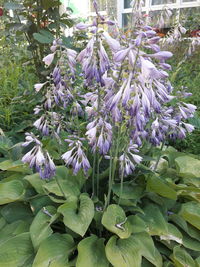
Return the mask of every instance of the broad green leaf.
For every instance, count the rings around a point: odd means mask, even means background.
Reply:
[[[73,177],[67,168],[65,167],[58,167],[56,171],[56,175],[55,179],[44,185],[43,186],[43,187],[49,196],[54,201],[61,203],[65,201],[65,197],[67,199],[68,197],[75,196],[79,196],[80,194],[80,190],[82,186],[77,179],[75,179],[74,175]],[[62,191],[61,189],[62,187]]]
[[[199,267],[200,265],[200,255],[199,257],[195,259],[195,260],[197,267]]]
[[[121,197],[120,194],[120,184],[114,184],[112,189],[115,194],[123,199],[127,199],[129,200],[134,199],[139,199],[142,195],[144,190],[141,186],[135,185],[132,184],[128,182],[124,182],[123,185],[123,189]]]
[[[39,195],[30,200],[30,206],[33,213],[35,215],[44,207],[54,205],[54,202],[47,196],[46,195],[42,196]]]
[[[131,225],[127,219],[126,215],[123,209],[118,205],[112,204],[111,206],[110,204],[104,213],[102,219],[102,223],[105,228],[111,232],[115,233],[116,234],[121,238],[127,238],[131,235],[132,229]]]
[[[2,208],[0,212],[4,218],[9,223],[11,223],[15,221],[22,220],[29,220],[29,221],[33,219],[33,215],[28,205],[26,205],[20,202],[16,202],[18,203],[11,203],[7,205],[6,205]]]
[[[35,217],[30,227],[30,234],[33,245],[35,249],[37,249],[42,241],[48,237],[53,233],[53,231],[50,226],[58,217],[58,215],[56,212],[56,208],[52,206],[48,206],[46,207],[40,211],[38,213]]]
[[[33,35],[34,39],[38,41],[40,43],[44,44],[48,44],[52,43],[53,39],[54,41],[54,36],[48,31],[44,30],[40,30],[40,32],[38,33],[33,33]]]
[[[132,233],[144,232],[146,231],[147,233],[148,229],[148,228],[145,222],[137,215],[132,215],[128,217],[128,221],[130,222],[132,230]]]
[[[183,234],[183,246],[186,248],[196,251],[200,252],[200,243],[199,241],[192,238],[188,235],[184,233]]]
[[[69,235],[62,235],[58,233],[54,234],[53,234],[44,240],[39,247],[38,251],[34,260],[32,267],[66,267],[68,262],[68,257],[73,250],[74,246],[74,242],[72,237]]]
[[[76,233],[82,236],[82,238],[85,234],[94,216],[94,206],[93,202],[87,195],[83,194],[81,194],[79,198],[75,197],[71,198],[68,199],[66,203],[62,205],[58,208],[58,212],[60,212],[64,217],[64,222],[66,226]]]
[[[17,200],[22,200],[25,192],[24,186],[22,182],[18,180],[14,180],[7,182],[3,183],[5,182],[0,183],[0,205],[1,205],[16,201]]]
[[[167,222],[164,217],[157,205],[149,204],[144,209],[145,215],[140,215],[140,217],[144,220],[146,224],[149,229],[149,234],[152,235],[164,235],[168,234],[168,227]]]
[[[152,192],[154,192],[161,196],[171,199],[176,200],[177,198],[177,196],[176,191],[166,184],[161,178],[154,176],[150,177],[149,177],[147,181],[147,191]]]
[[[196,178],[200,177],[200,160],[195,159],[189,156],[183,156],[175,159],[175,162],[180,176],[188,178]]]
[[[83,186],[83,185],[85,182],[87,177],[85,176],[83,171],[79,171],[76,175],[73,174],[73,170],[71,169],[69,169],[63,166],[60,166],[56,168],[56,176],[59,180],[61,179],[66,180],[73,181],[74,185],[78,186],[78,187],[80,191]]]
[[[15,161],[10,160],[6,160],[0,163],[0,169],[4,171],[7,171],[18,172],[26,174],[30,174],[31,172],[30,168],[19,160]]]
[[[137,242],[139,247],[141,255],[144,257],[155,266],[157,267],[161,267],[163,266],[162,262],[162,258],[160,254],[156,248],[155,247],[153,241],[151,237],[148,233],[144,232],[140,232],[132,235],[132,242],[136,244]]]
[[[174,266],[177,267],[196,267],[195,261],[192,258],[184,249],[178,246],[176,246],[173,251],[173,254],[172,259],[174,263]]]
[[[36,190],[37,193],[42,193],[40,194],[44,193],[44,190],[42,186],[46,184],[46,182],[39,177],[41,176],[37,173],[34,174],[25,176],[24,179],[30,183],[32,187]]]
[[[180,217],[181,216],[188,222],[194,226],[198,229],[200,230],[200,203],[192,202],[189,202],[182,204],[181,209],[179,213]]]
[[[25,262],[30,258],[32,257],[33,253],[33,249],[29,233],[24,233],[9,239],[0,245],[0,266],[11,267],[24,267]]]
[[[174,222],[177,226],[181,228],[186,233],[191,237],[197,239],[199,242],[200,240],[200,231],[190,224],[186,224],[188,223],[180,216],[176,214],[172,214],[171,216],[170,214],[170,221]]]
[[[109,267],[109,263],[106,257],[105,252],[104,239],[102,238],[98,238],[97,236],[93,235],[89,237],[82,240],[78,245],[78,256],[77,260],[76,267]]]
[[[129,238],[125,239],[120,239],[119,240],[117,236],[112,236],[109,240],[107,244],[105,249],[107,258],[112,265],[112,266],[117,267],[141,267],[142,256],[141,256],[139,244],[134,242],[133,243],[133,238],[131,235]]]
[[[6,224],[6,220],[1,216],[0,217],[0,232],[1,230]]]
[[[23,233],[26,232],[28,232],[30,227],[30,223],[27,221],[16,221],[12,223],[4,225],[4,226],[0,231],[0,244],[4,243],[7,240],[13,237]]]
[[[172,224],[169,224],[168,222],[167,227],[167,233],[166,233],[162,235],[160,235],[160,239],[163,240],[171,240],[175,241],[180,244],[184,243],[183,242],[183,237],[181,232]]]

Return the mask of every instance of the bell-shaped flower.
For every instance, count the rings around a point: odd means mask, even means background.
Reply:
[[[154,54],[148,54],[148,56],[159,60],[165,60],[170,58],[174,55],[170,52],[168,51],[160,51]]]
[[[44,65],[50,66],[54,59],[54,57],[55,53],[52,53],[43,58],[43,60],[42,61],[46,64]]]
[[[86,24],[82,22],[81,22],[77,24],[76,23],[76,28],[79,30],[84,30],[92,26],[91,24]]]
[[[115,52],[119,51],[121,46],[120,45],[120,44],[117,40],[113,38],[106,32],[105,32],[102,34],[105,39],[105,40],[113,52]]]
[[[119,62],[123,62],[126,57],[128,54],[130,50],[130,48],[125,48],[127,49],[121,50],[119,51],[114,54],[114,61],[118,63]]]

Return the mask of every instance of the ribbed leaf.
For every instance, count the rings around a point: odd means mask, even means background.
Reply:
[[[177,166],[178,172],[179,170],[179,175],[183,177],[191,177],[189,178],[196,177],[200,177],[200,160],[195,159],[189,156],[182,156],[175,159],[175,162]]]
[[[60,212],[64,217],[64,222],[66,226],[76,233],[82,236],[84,236],[94,216],[94,206],[93,202],[87,195],[83,194],[81,194],[79,199],[75,197],[69,198],[69,200],[58,208],[58,212]]]
[[[26,174],[30,174],[31,172],[30,168],[19,160],[15,161],[10,160],[6,160],[0,163],[0,169],[6,171],[18,172]]]
[[[63,235],[56,233],[57,234],[53,234],[44,240],[41,244],[39,248],[33,263],[32,267],[66,267],[68,262],[68,257],[69,255],[72,251],[74,246],[74,242],[72,237],[69,235]]]
[[[32,187],[36,190],[37,193],[44,193],[44,190],[42,186],[47,183],[39,177],[41,176],[37,173],[34,174],[25,176],[24,179],[30,183]]]
[[[107,229],[111,232],[115,233],[116,234],[121,238],[127,238],[131,235],[132,229],[130,222],[128,221],[125,213],[123,209],[118,205],[112,204],[111,206],[110,204],[104,213],[102,219],[102,223],[106,229]]]
[[[164,182],[161,178],[154,176],[150,177],[149,177],[147,181],[147,191],[152,192],[154,192],[161,196],[171,199],[175,200],[177,199],[177,195],[176,191],[169,186],[165,183]]]
[[[141,197],[144,190],[141,186],[131,184],[130,182],[124,182],[123,186],[123,190],[121,196],[120,195],[120,191],[121,185],[119,184],[114,184],[112,189],[115,194],[123,199],[139,199]]]
[[[16,202],[18,203],[11,203],[7,205],[2,208],[0,213],[1,213],[4,218],[5,218],[8,223],[11,223],[15,221],[22,220],[29,220],[29,221],[33,219],[32,216],[33,216],[32,212],[29,207],[29,206],[24,204],[20,202]]]
[[[149,234],[152,235],[164,235],[168,234],[168,227],[167,222],[161,212],[157,205],[149,204],[144,209],[145,215],[141,215],[142,218],[145,222],[149,229]]]
[[[200,203],[191,202],[187,202],[187,203],[182,204],[181,209],[179,213],[185,220],[194,226],[198,229],[200,230]]]
[[[84,239],[78,244],[78,257],[76,265],[76,267],[108,267],[109,265],[109,263],[106,257],[105,252],[104,239],[102,238],[98,238],[97,236],[93,235],[92,236]]]
[[[0,205],[5,204],[16,201],[17,200],[23,199],[23,196],[25,192],[25,190],[22,182],[18,180],[13,180],[8,182],[2,183],[0,183]]]
[[[52,206],[47,206],[44,211],[44,209],[43,209],[40,211],[38,213],[35,217],[31,225],[30,229],[30,233],[32,242],[35,249],[37,249],[42,241],[48,237],[53,233],[53,231],[50,226],[56,220],[58,216],[58,214],[56,214],[56,208]]]
[[[30,227],[30,223],[27,221],[16,221],[10,224],[5,224],[3,228],[1,229],[0,234],[0,244],[4,243],[4,242],[13,237],[23,233],[26,232],[28,232]]]
[[[173,258],[174,266],[177,267],[196,267],[196,263],[195,262],[189,254],[182,248],[178,246],[174,248],[173,253],[172,260]]]
[[[133,238],[131,235],[129,238],[125,239],[120,239],[119,240],[117,236],[112,236],[106,245],[106,255],[111,264],[115,267],[141,267],[142,255],[141,257],[140,249],[138,244],[133,242]]]
[[[33,253],[33,249],[29,233],[24,233],[9,239],[0,245],[0,266],[4,267],[23,267],[26,265],[24,265],[27,260],[32,257]]]

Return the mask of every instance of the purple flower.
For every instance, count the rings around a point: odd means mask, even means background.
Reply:
[[[27,163],[29,164],[30,168],[34,168],[37,172],[39,172],[41,178],[44,179],[49,179],[55,175],[55,169],[56,169],[55,165],[49,155],[48,152],[43,152],[42,149],[42,145],[38,139],[32,134],[26,133],[26,141],[23,145],[23,146],[27,146],[32,143],[35,143],[35,146],[28,152],[23,156],[22,161],[22,162]]]
[[[168,51],[161,51],[159,52],[158,52],[154,54],[148,54],[149,57],[151,57],[155,58],[159,60],[164,60],[168,59],[174,55],[170,52]]]
[[[139,152],[137,148],[139,147],[135,144],[130,144],[130,146],[128,148],[127,152],[122,154],[119,158],[120,166],[120,171],[125,177],[132,174],[135,169],[135,165],[140,163],[142,161],[142,157],[134,153],[138,153]]]
[[[87,129],[86,135],[89,141],[90,146],[92,147],[92,151],[95,152],[98,148],[99,153],[105,155],[107,154],[111,146],[112,140],[112,126],[107,122],[101,118],[99,119],[94,121],[88,124]]]
[[[78,140],[79,141],[65,140],[71,143],[70,144],[71,150],[70,150],[63,154],[61,158],[63,159],[65,163],[68,167],[72,166],[75,176],[79,171],[81,169],[83,169],[85,175],[87,175],[87,173],[90,167],[90,164],[83,150],[83,146],[81,142]]]
[[[120,46],[121,47],[119,42],[113,38],[106,32],[105,32],[102,34],[109,46],[113,52],[116,52],[120,50]]]
[[[50,66],[54,59],[54,57],[55,53],[52,53],[43,58],[43,63],[44,61],[45,65]]]
[[[114,57],[114,61],[117,62],[122,62],[128,54],[128,53],[130,50],[130,48],[125,48],[127,49],[121,50],[115,53]]]

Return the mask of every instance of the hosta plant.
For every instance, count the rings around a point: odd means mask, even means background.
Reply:
[[[186,121],[194,115],[196,107],[183,101],[183,96],[173,96],[173,87],[168,79],[167,71],[171,67],[166,61],[173,54],[160,49],[159,38],[150,26],[143,22],[141,10],[142,1],[137,1],[133,9],[133,26],[128,37],[118,33],[114,39],[105,31],[103,26],[107,25],[115,27],[115,23],[100,15],[95,0],[96,17],[92,23],[78,23],[77,30],[88,30],[88,45],[79,53],[64,46],[60,39],[54,40],[50,53],[42,60],[52,71],[45,82],[36,84],[35,89],[41,96],[41,101],[34,111],[37,117],[34,125],[38,132],[26,133],[26,140],[23,146],[27,150],[21,160],[32,168],[34,173],[20,176],[18,180],[9,176],[0,185],[0,195],[6,196],[6,192],[16,196],[14,200],[3,199],[1,203],[0,266],[30,266],[39,267],[52,266],[103,267],[112,266],[116,267],[165,266],[200,266],[200,231],[199,177],[200,161],[197,157],[180,153],[165,144],[168,139],[184,138],[194,128]],[[24,190],[17,198],[18,186],[9,186],[12,181],[19,182]]]

